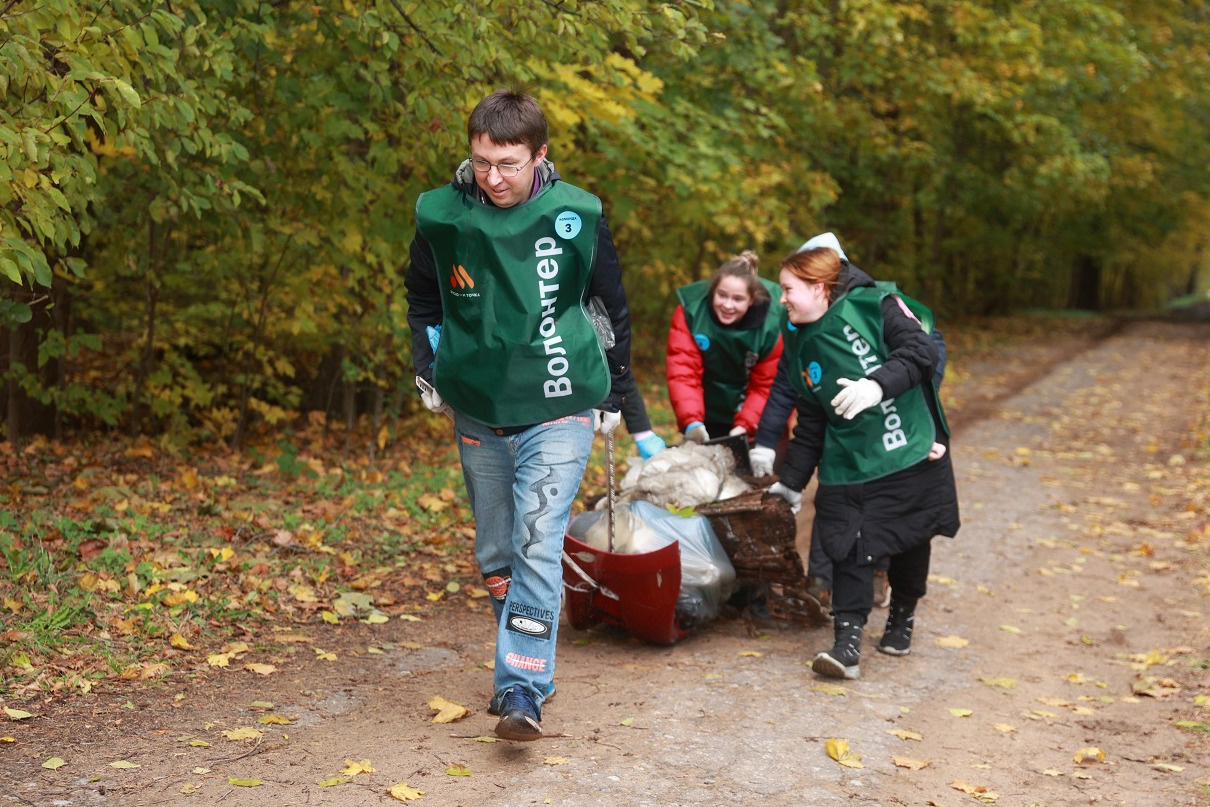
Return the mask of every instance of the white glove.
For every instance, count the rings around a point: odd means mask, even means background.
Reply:
[[[684,433],[686,441],[690,441],[702,444],[710,440],[710,436],[704,425],[699,422],[694,422],[687,427]]]
[[[594,409],[594,427],[595,431],[605,434],[612,433],[620,423],[621,419],[621,413]]]
[[[883,390],[877,382],[867,378],[863,378],[856,381],[841,378],[836,381],[844,388],[831,400],[830,405],[834,407],[836,413],[847,420],[851,420],[867,409],[881,402],[883,395]]]
[[[743,435],[747,435],[747,430],[742,426],[736,426],[729,431],[729,436]]]
[[[790,489],[779,481],[775,483],[769,488],[768,493],[782,498],[790,504],[792,513],[796,514],[801,510],[802,493],[797,491]]]
[[[749,451],[749,460],[752,470],[754,476],[765,476],[773,473],[773,467],[775,459],[775,449],[757,445]]]
[[[421,377],[417,376],[416,381],[423,403],[428,410],[436,414],[443,414],[452,419],[453,419],[453,409],[447,404],[446,404],[435,388]]]

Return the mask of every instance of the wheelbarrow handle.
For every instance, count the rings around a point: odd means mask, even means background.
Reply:
[[[614,434],[610,431],[605,433],[606,445],[607,473],[607,512],[608,534],[608,551],[613,554],[615,539],[615,518],[614,513],[615,497]]]

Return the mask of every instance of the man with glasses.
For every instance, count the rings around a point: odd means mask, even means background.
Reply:
[[[561,594],[561,553],[570,506],[578,491],[596,430],[610,433],[621,419],[619,410],[631,388],[629,314],[616,251],[598,198],[561,180],[548,157],[547,120],[530,95],[501,89],[479,102],[467,121],[470,154],[449,185],[421,194],[416,207],[417,227],[405,280],[417,383],[426,407],[452,416],[469,500],[476,522],[476,557],[498,621],[494,689],[488,711],[501,716],[495,730],[501,738],[526,741],[541,738],[541,707],[554,691],[555,653]]]

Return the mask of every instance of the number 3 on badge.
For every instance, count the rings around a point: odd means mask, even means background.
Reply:
[[[555,223],[556,234],[562,238],[567,239],[573,239],[579,234],[582,226],[582,221],[579,215],[572,211],[564,211],[557,216]]]

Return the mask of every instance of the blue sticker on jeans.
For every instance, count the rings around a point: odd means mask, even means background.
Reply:
[[[573,239],[580,233],[582,226],[582,221],[580,216],[573,211],[564,211],[557,216],[555,222],[555,231],[558,236],[565,239]]]

